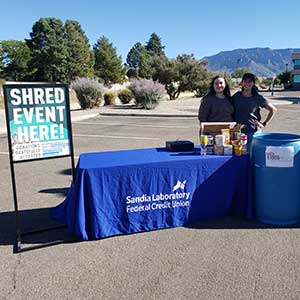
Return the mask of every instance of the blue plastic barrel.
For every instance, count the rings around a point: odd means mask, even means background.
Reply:
[[[254,167],[254,190],[256,215],[257,219],[265,223],[277,225],[288,225],[300,222],[300,135],[281,133],[261,133],[253,136],[251,151],[252,162]]]

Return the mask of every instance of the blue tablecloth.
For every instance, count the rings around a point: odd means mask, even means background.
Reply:
[[[52,210],[52,216],[57,220],[67,225],[70,231],[84,240],[100,238],[104,237],[186,225],[191,224],[197,221],[226,216],[230,214],[250,218],[252,214],[251,167],[249,156],[200,156],[199,151],[175,153],[166,151],[165,148],[131,150],[81,154],[76,169],[76,177],[64,202]]]

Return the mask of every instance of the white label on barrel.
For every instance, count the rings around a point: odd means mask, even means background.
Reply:
[[[268,146],[267,145],[265,155],[266,153],[266,167],[283,167],[281,168],[289,167],[293,167],[294,165],[294,147],[292,146],[287,146],[283,147],[279,146]]]

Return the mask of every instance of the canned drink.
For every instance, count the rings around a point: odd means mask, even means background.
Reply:
[[[241,145],[234,145],[233,149],[234,155],[239,156],[241,156],[243,153],[243,146]]]
[[[247,152],[247,145],[243,145],[242,148],[242,154],[247,154],[248,150]]]
[[[200,141],[200,145],[204,145],[204,146],[208,145],[208,136],[206,135],[200,135],[200,139],[199,137]]]
[[[241,145],[247,145],[247,135],[245,134],[241,134],[240,139],[240,141]]]
[[[208,135],[208,145],[214,145],[214,139],[213,135]]]
[[[206,147],[207,155],[213,155],[214,153],[214,145],[209,145]]]

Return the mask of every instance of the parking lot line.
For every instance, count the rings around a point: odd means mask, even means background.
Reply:
[[[118,122],[110,123],[91,122],[74,122],[72,123],[83,125],[95,125],[114,126],[118,126],[118,125],[122,126],[126,125],[127,126],[137,127],[152,128],[160,128],[177,129],[185,129],[194,128],[194,126],[173,126],[157,125],[139,124],[125,123],[127,124],[121,123],[116,123]]]

